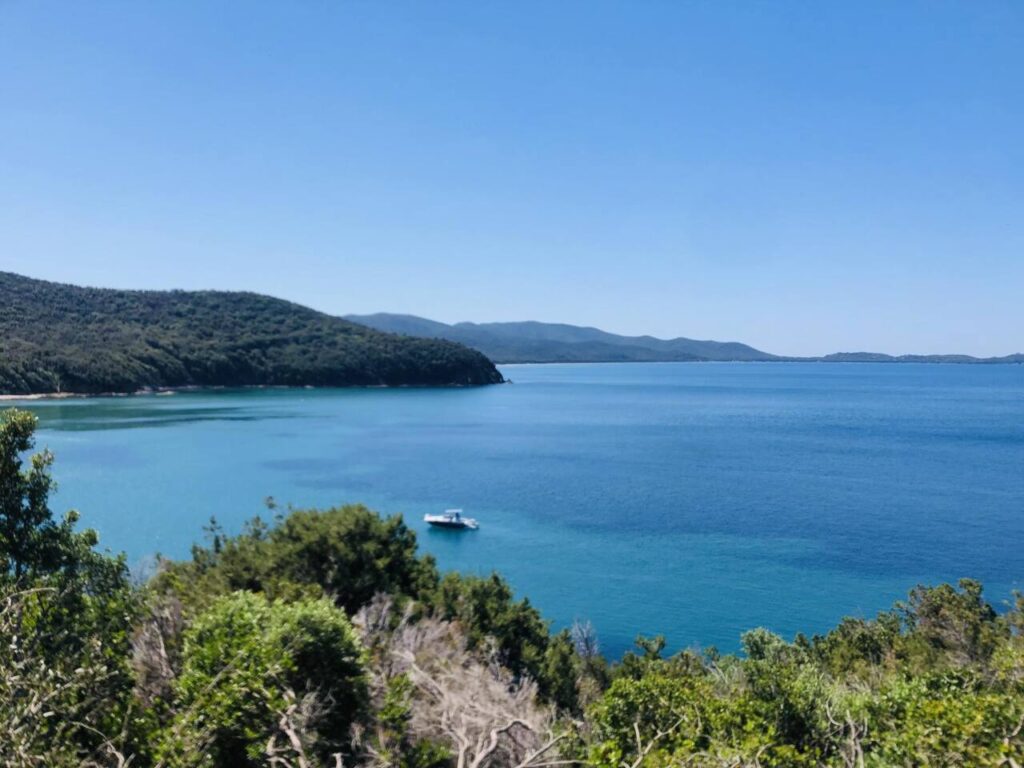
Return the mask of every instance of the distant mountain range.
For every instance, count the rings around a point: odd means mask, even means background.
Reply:
[[[384,333],[283,300],[253,293],[216,291],[139,291],[87,288],[32,279],[0,271],[0,394],[133,392],[141,389],[192,386],[425,386],[476,385],[502,382],[502,377],[491,362],[479,352],[442,339],[423,339]]]
[[[534,322],[471,323],[465,322],[450,325],[414,316],[381,313],[372,315],[347,315],[346,319],[380,330],[414,336],[453,340],[478,350],[495,362],[506,363],[539,362],[586,362],[725,361],[745,361],[776,360],[775,356],[741,343],[693,340],[685,338],[663,340],[648,336],[633,337],[621,336],[590,327]]]
[[[1024,355],[1019,354],[998,358],[978,358],[965,355],[915,355],[893,356],[867,352],[843,353],[805,358],[778,356],[741,343],[691,339],[682,337],[665,340],[649,336],[625,336],[609,333],[596,328],[531,321],[483,323],[464,322],[447,324],[411,315],[378,313],[369,315],[347,315],[346,319],[379,330],[411,336],[445,339],[458,342],[481,352],[496,363],[731,361],[907,362],[974,363],[1024,363]]]

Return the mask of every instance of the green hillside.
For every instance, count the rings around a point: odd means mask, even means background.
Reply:
[[[438,339],[421,339],[380,332],[285,301],[252,293],[208,291],[131,291],[75,287],[0,272],[0,394],[131,392],[147,388],[191,386],[223,386],[478,385],[501,382],[501,375],[485,356],[458,344]]]

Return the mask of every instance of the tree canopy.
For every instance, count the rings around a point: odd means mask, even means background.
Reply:
[[[0,272],[0,394],[133,392],[145,388],[203,386],[483,385],[503,381],[493,364],[480,353],[449,341],[407,337],[381,332],[286,301],[253,293],[210,291],[133,291],[87,288],[48,282]]]
[[[306,742],[302,747],[325,760],[331,752],[343,752],[350,725],[363,713],[367,698],[361,646],[345,614],[329,600],[270,601],[263,595],[241,591],[218,598],[184,633],[181,669],[173,684],[175,714],[162,739],[161,756],[171,766],[216,766],[220,768],[245,768],[264,764],[269,755],[294,751],[288,739],[302,728]]]

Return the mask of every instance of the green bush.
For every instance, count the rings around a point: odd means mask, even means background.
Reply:
[[[131,637],[139,606],[122,558],[108,557],[94,550],[99,539],[93,531],[76,531],[77,512],[69,512],[58,522],[49,507],[49,494],[55,486],[49,471],[54,458],[47,450],[31,456],[25,469],[22,458],[33,449],[37,419],[28,412],[11,409],[0,414],[0,765],[17,765],[32,754],[40,765],[79,765],[84,756],[103,751],[115,738],[120,745],[138,745],[141,725],[132,708]]]
[[[360,504],[323,510],[294,510],[271,528],[258,518],[250,522],[245,532],[236,537],[224,537],[215,530],[210,548],[194,547],[192,562],[168,563],[156,587],[173,590],[199,608],[213,597],[236,590],[261,591],[272,597],[329,596],[351,615],[379,592],[403,597],[419,597],[432,593],[439,579],[433,558],[418,555],[415,534],[398,515],[384,519]]]
[[[578,660],[567,633],[551,636],[549,625],[527,599],[516,601],[510,585],[496,573],[486,578],[449,573],[445,575],[432,598],[433,609],[441,619],[458,621],[466,631],[470,647],[476,648],[493,639],[501,662],[515,674],[528,675],[536,681],[543,697],[565,710],[574,711],[577,703]]]
[[[239,592],[218,599],[185,633],[182,670],[174,684],[176,714],[164,735],[160,756],[170,765],[232,767],[263,765],[267,744],[278,734],[283,745],[288,741],[281,725],[282,717],[293,717],[295,730],[311,741],[305,747],[324,756],[333,750],[343,750],[351,724],[364,712],[366,694],[361,647],[346,616],[327,599],[303,600],[293,603],[273,602],[255,593]]]

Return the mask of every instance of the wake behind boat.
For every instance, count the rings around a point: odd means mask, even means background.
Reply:
[[[437,527],[455,529],[470,529],[475,530],[479,528],[478,522],[474,518],[463,517],[461,509],[450,509],[439,515],[434,515],[428,514],[424,515],[424,521],[433,526]]]

